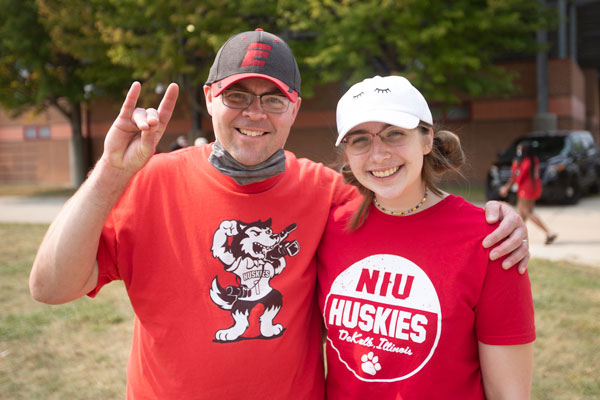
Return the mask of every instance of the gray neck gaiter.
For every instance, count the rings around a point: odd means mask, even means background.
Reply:
[[[247,185],[253,183],[262,181],[277,175],[285,171],[285,154],[282,148],[262,163],[252,166],[247,166],[240,163],[232,157],[218,141],[214,141],[212,152],[209,157],[209,161],[217,170],[233,179],[240,185]]]

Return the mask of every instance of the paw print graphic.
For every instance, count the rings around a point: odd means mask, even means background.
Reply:
[[[368,354],[363,354],[361,358],[362,363],[361,367],[364,372],[368,374],[374,376],[380,369],[381,371],[381,366],[378,362],[378,356],[375,356],[373,352],[369,352]]]

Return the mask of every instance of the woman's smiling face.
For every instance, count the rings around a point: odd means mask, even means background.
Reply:
[[[377,122],[367,122],[358,125],[349,131],[346,138],[354,134],[364,133],[377,134],[383,131],[387,132],[394,131],[394,135],[403,135],[403,140],[399,141],[398,145],[392,146],[383,142],[379,136],[373,137],[370,149],[362,154],[354,155],[345,148],[345,156],[352,171],[357,180],[364,186],[375,193],[379,202],[385,207],[391,209],[406,209],[412,207],[423,195],[423,182],[421,176],[424,155],[431,151],[433,139],[433,134],[431,130],[428,135],[423,135],[419,128],[411,129],[392,127],[388,124]]]

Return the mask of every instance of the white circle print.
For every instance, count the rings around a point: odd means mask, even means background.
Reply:
[[[435,288],[426,273],[412,261],[396,255],[380,254],[362,259],[346,269],[336,277],[325,300],[324,317],[328,332],[328,340],[343,364],[360,380],[376,382],[392,382],[409,378],[425,366],[434,353],[440,337],[442,317],[439,299]]]

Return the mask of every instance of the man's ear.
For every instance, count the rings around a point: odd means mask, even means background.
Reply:
[[[211,87],[207,85],[204,85],[203,87],[205,98],[206,104],[206,108],[210,116],[211,115],[212,117],[212,109],[213,99],[211,91]]]
[[[299,111],[302,99],[299,97],[298,97],[296,102],[294,103],[292,103],[294,108],[293,107],[292,120],[292,124],[293,124]]]

